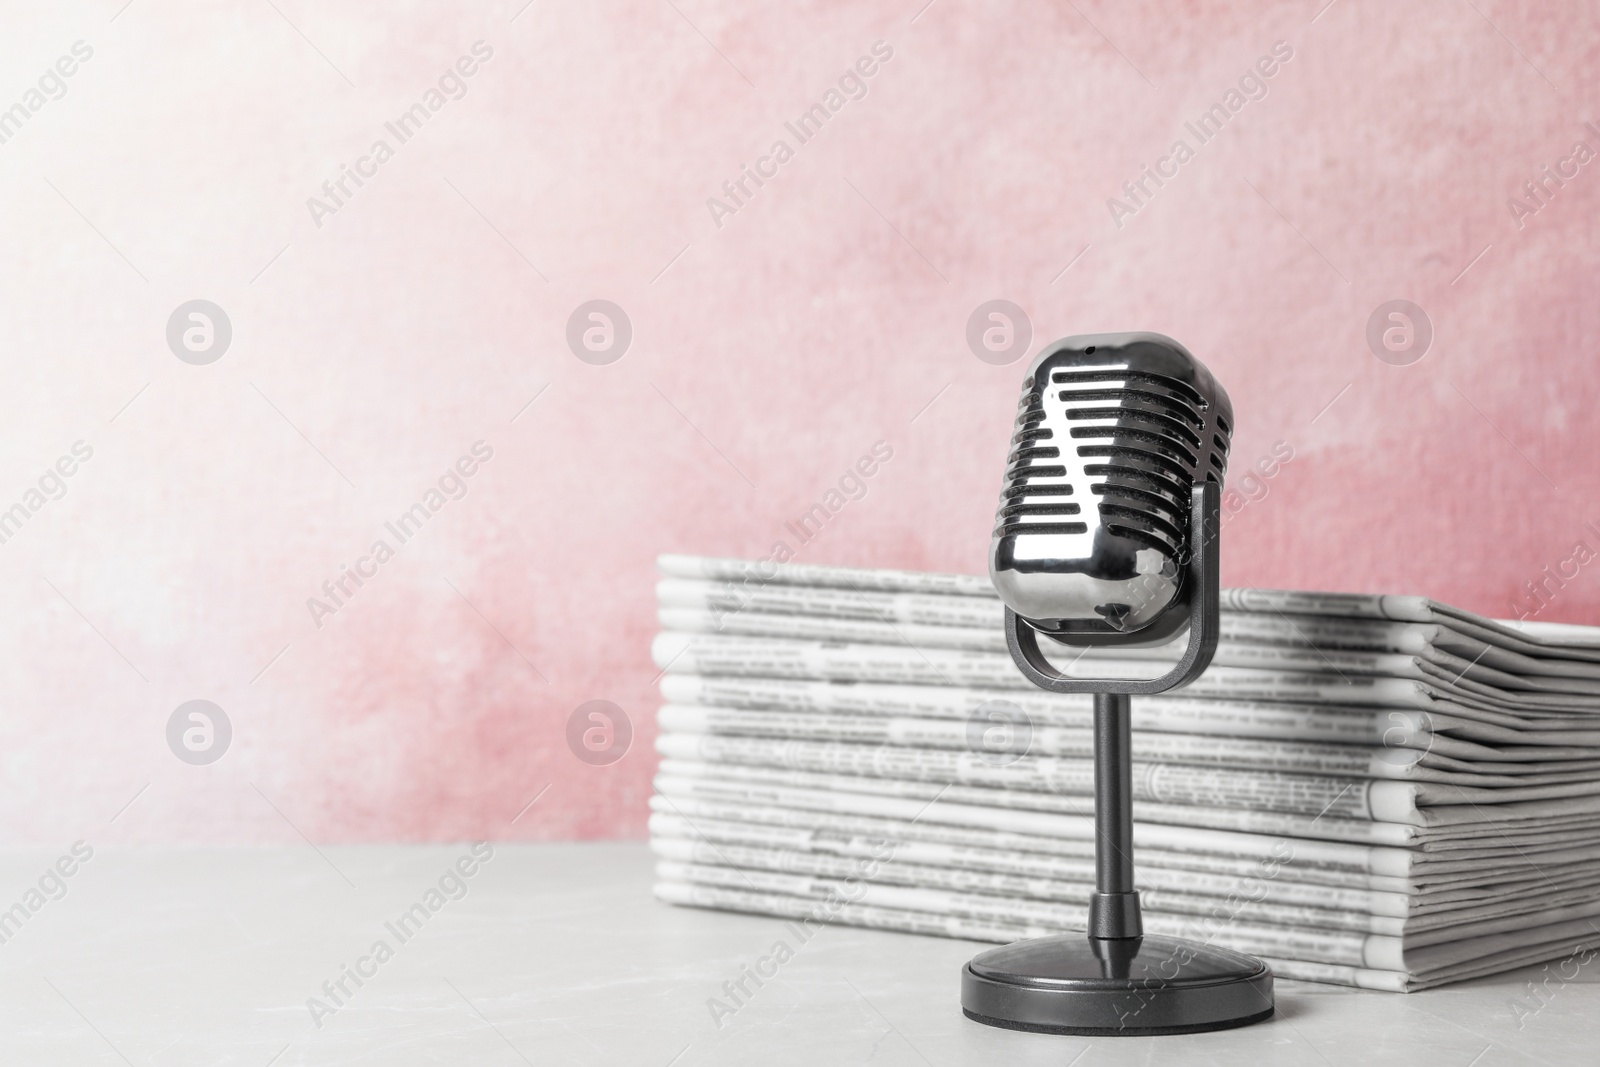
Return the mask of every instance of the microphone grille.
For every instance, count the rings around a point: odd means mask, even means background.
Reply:
[[[1093,525],[1177,557],[1187,543],[1191,488],[1198,480],[1223,481],[1231,435],[1231,405],[1208,371],[1174,341],[1148,333],[1067,339],[1037,360],[1034,371],[1024,382],[994,537],[1089,534]]]

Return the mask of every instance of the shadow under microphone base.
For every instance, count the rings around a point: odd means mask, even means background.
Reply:
[[[1218,642],[1219,582],[1216,542],[1220,521],[1220,487],[1209,482],[1193,488],[1187,581],[1191,590],[1189,643],[1179,663],[1163,677],[1149,680],[1072,679],[1056,670],[1039,651],[1037,632],[1008,608],[1006,614],[1007,642],[1016,664],[1033,684],[1047,691],[1094,694],[1096,889],[1090,900],[1087,932],[1041,937],[983,951],[962,968],[961,998],[964,1015],[982,1024],[1022,1031],[1090,1036],[1147,1036],[1194,1033],[1240,1027],[1269,1019],[1275,1012],[1272,972],[1262,960],[1242,953],[1186,939],[1144,934],[1133,870],[1130,694],[1162,693],[1196,679],[1209,664]]]

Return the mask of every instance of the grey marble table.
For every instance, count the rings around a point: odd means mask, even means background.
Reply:
[[[1249,1029],[1186,1037],[1094,1039],[1037,1036],[988,1029],[963,1019],[957,1001],[958,972],[976,944],[829,927],[799,946],[777,920],[671,908],[650,898],[651,856],[640,844],[495,845],[487,860],[465,845],[111,850],[56,865],[66,851],[0,853],[0,980],[0,1063],[182,1065],[630,1064],[651,1067],[717,1065],[953,1064],[1417,1064],[1484,1067],[1509,1063],[1600,1063],[1600,959],[1534,1001],[1525,986],[1539,968],[1408,997],[1281,981],[1276,1020]],[[722,984],[739,980],[782,937],[795,953],[729,1014],[709,1002],[734,1006]]]

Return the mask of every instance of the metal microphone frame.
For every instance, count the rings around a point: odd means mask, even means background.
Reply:
[[[1220,485],[1202,481],[1191,488],[1190,557],[1184,562],[1190,601],[1190,631],[1186,648],[1175,668],[1159,678],[1144,680],[1073,678],[1059,672],[1040,652],[1037,631],[1007,607],[1005,621],[1008,648],[1021,672],[1037,687],[1054,693],[1093,693],[1096,886],[1088,909],[1087,936],[1065,934],[1036,938],[980,953],[962,971],[963,1012],[975,1021],[1011,1029],[1096,1036],[1195,1033],[1247,1025],[1270,1018],[1274,1012],[1272,972],[1262,961],[1241,953],[1179,938],[1144,935],[1133,864],[1131,694],[1158,694],[1194,681],[1210,664],[1218,644]]]

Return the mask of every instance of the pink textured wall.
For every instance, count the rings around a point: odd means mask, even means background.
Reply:
[[[760,556],[878,440],[894,457],[797,557],[808,561],[980,571],[1021,368],[976,359],[964,335],[978,304],[1004,298],[1026,309],[1036,346],[1067,333],[1146,328],[1179,337],[1227,383],[1238,414],[1233,481],[1281,441],[1294,453],[1227,525],[1226,583],[1417,592],[1505,616],[1525,583],[1600,538],[1597,372],[1600,163],[1574,161],[1575,141],[1600,151],[1600,18],[1591,5],[1297,3],[808,3],[404,4],[104,3],[9,6],[0,40],[0,105],[28,111],[0,149],[0,322],[8,387],[0,392],[0,509],[18,501],[79,440],[94,453],[0,548],[1,833],[9,840],[329,841],[640,836],[652,763],[652,559],[660,550]],[[610,767],[580,763],[563,739],[570,711],[590,698],[617,701],[638,727],[631,753]],[[232,321],[231,347],[209,366],[180,362],[164,337],[172,310],[196,297],[216,302]],[[225,708],[235,736],[219,762],[189,767],[167,749],[168,716],[192,698]],[[567,349],[567,317],[592,298],[625,308],[634,338],[619,362],[590,366]],[[1423,359],[1392,366],[1368,349],[1368,316],[1395,298],[1422,306],[1435,335]],[[481,440],[493,454],[405,545],[384,530]],[[480,40],[491,53],[407,142],[384,130]],[[786,128],[881,41],[873,74],[804,145]],[[306,602],[382,538],[397,552],[333,614],[314,620]],[[1600,623],[1600,578],[1584,567],[1538,617]],[[783,139],[793,151],[765,184],[714,212],[706,202]],[[394,153],[336,203],[319,191],[383,138]],[[1194,156],[1136,198],[1122,191],[1181,138]],[[93,50],[69,77],[28,94],[78,40]],[[1204,145],[1185,127],[1218,102],[1238,107]],[[1522,190],[1548,164],[1572,174],[1540,204]],[[1226,96],[1281,41],[1271,77]]]

